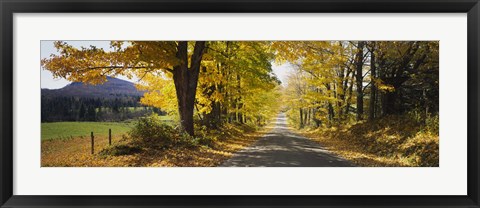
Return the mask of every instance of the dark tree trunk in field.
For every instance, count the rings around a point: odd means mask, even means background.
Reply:
[[[221,122],[222,110],[221,103],[217,101],[212,101],[211,106],[212,110],[204,116],[206,124],[211,128],[216,129]],[[222,88],[221,84],[219,84],[211,83],[209,88],[203,93],[207,96],[205,97],[209,97],[215,92],[223,93],[222,92]],[[217,70],[221,72],[220,64],[217,64]]]
[[[352,75],[350,81],[350,83],[348,89],[348,96],[346,100],[345,114],[347,118],[350,111],[351,101],[350,102],[352,95],[353,97],[353,88],[355,75],[355,71],[352,71]]]
[[[221,107],[219,102],[215,101],[211,103],[211,111],[208,113],[204,114],[204,125],[206,125],[210,128],[215,129],[217,128],[221,121]],[[218,91],[218,88],[216,84],[211,84],[209,88],[203,92],[206,97],[210,97],[215,91]]]
[[[304,110],[304,119],[303,123],[306,127],[308,124],[308,108]]]
[[[241,111],[243,107],[242,98],[243,97],[239,96],[236,101],[237,105],[237,120],[239,123],[243,123],[243,113],[242,115]],[[237,74],[237,91],[240,96],[241,94],[241,78],[239,74]]]
[[[386,92],[383,97],[383,101],[382,106],[384,113],[384,115],[390,115],[395,113],[396,111],[395,105],[397,96],[396,95],[396,91],[392,91],[394,92]]]
[[[315,107],[312,111],[312,120],[314,121],[315,125],[316,128],[320,127],[321,123],[321,120],[320,120],[315,117],[318,107],[316,109]]]
[[[363,54],[363,50],[365,43],[364,41],[360,41],[358,42],[358,46],[355,63],[356,69],[356,81],[357,101],[357,120],[362,120],[363,114],[363,58],[364,58]]]
[[[376,77],[376,67],[375,46],[372,46],[371,49],[371,93],[369,107],[369,118],[367,118],[371,121],[373,121],[375,117],[376,93],[377,89],[374,80]],[[374,43],[373,43],[371,44],[376,44]]]
[[[329,121],[333,122],[333,121],[335,117],[334,109],[331,103],[329,101],[328,106],[328,111],[329,117]]]
[[[316,117],[317,113],[318,110],[319,112],[320,106],[319,108],[318,105],[319,101],[314,101],[315,106],[316,106],[318,107],[313,108],[312,111],[312,119],[315,123],[315,127],[317,127],[318,128],[321,124],[321,120]],[[318,93],[320,93],[320,87],[319,89],[318,87],[314,90]]]
[[[197,41],[195,44],[193,53],[191,57],[191,62],[189,65],[188,56],[188,41],[182,41],[178,43],[176,57],[181,61],[180,65],[174,67],[173,72],[173,79],[175,86],[178,104],[178,109],[180,117],[180,123],[182,128],[190,135],[194,136],[194,123],[193,119],[195,98],[196,93],[201,61],[204,51],[205,45],[205,41]]]
[[[328,102],[328,109],[329,121],[333,121],[333,120],[335,116],[335,115],[332,103],[330,101],[326,101]],[[325,86],[328,92],[329,92],[329,97],[330,95],[330,91],[331,89],[330,84],[327,83]]]
[[[301,108],[299,109],[300,121],[300,128],[303,128],[304,127],[303,118],[303,109]]]
[[[398,93],[402,88],[402,84],[406,81],[407,81],[408,77],[404,76],[402,77],[386,78],[382,78],[383,81],[387,84],[393,87],[394,91],[388,91],[383,93],[382,100],[382,105],[383,115],[389,115],[393,114],[398,113],[402,110],[397,108],[400,106],[397,104],[397,100],[401,100],[402,98],[400,93]]]
[[[351,69],[348,67],[346,70],[346,74],[342,77],[343,81],[342,86],[342,98],[341,96],[343,108],[338,109],[342,112],[343,118],[344,119],[348,118],[348,109],[350,104],[349,101],[349,93],[352,93],[350,92],[349,91],[349,87],[348,83],[350,74],[353,73]]]
[[[221,123],[221,103],[219,102],[214,102],[213,106],[214,104],[212,111],[213,109],[213,115],[214,119],[213,120],[214,126],[215,128],[219,127],[217,125]]]
[[[307,108],[307,114],[306,125],[310,125],[311,112],[310,108]]]
[[[243,116],[243,115],[240,111],[238,114],[238,122],[243,124],[244,123]],[[239,108],[240,110],[241,108],[241,103]]]

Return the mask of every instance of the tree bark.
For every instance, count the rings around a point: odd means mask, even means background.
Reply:
[[[327,101],[328,109],[328,121],[329,119],[330,123],[332,123],[335,117],[334,109],[332,103],[329,101]],[[330,95],[331,97],[331,88],[329,83],[325,84],[329,97]]]
[[[310,125],[311,115],[311,109],[309,108],[307,108],[307,114],[306,125]]]
[[[316,128],[320,127],[321,123],[321,120],[317,119],[315,116],[317,112],[318,107],[315,108],[311,111],[313,111],[312,114],[312,120],[314,121],[315,125]]]
[[[304,127],[303,118],[303,109],[301,108],[299,108],[300,122],[300,128],[303,128]]]
[[[365,42],[364,41],[360,41],[358,42],[358,46],[355,63],[356,67],[356,81],[357,101],[357,118],[356,116],[357,121],[362,120],[363,114],[363,58],[364,58],[363,54],[363,50]]]
[[[241,93],[241,78],[239,74],[237,74],[237,87],[238,97],[236,103],[237,101],[237,120],[238,122],[243,124],[243,115],[241,111],[242,111],[243,106]]]
[[[393,92],[385,92],[383,98],[383,107],[384,115],[390,115],[395,113],[396,111],[396,107],[395,107],[397,95],[396,97],[396,91],[391,91]]]
[[[346,118],[348,118],[350,112],[351,100],[351,99],[353,95],[353,89],[355,74],[356,76],[355,71],[352,71],[352,73],[348,89],[348,96],[346,100],[346,104],[345,111]]]
[[[188,56],[188,41],[180,41],[177,46],[177,51],[176,56],[181,62],[179,65],[174,67],[173,74],[173,79],[175,86],[178,104],[178,112],[179,110],[181,128],[190,135],[193,136],[194,134],[194,122],[193,118],[195,97],[196,93],[198,80],[203,52],[204,54],[205,42],[203,41],[197,41],[195,44],[193,53],[191,57],[191,62],[189,65]]]
[[[368,120],[371,121],[373,121],[375,117],[376,93],[377,90],[376,85],[374,80],[376,77],[376,66],[375,47],[376,46],[372,45],[371,50],[371,64],[371,91],[369,107],[369,116]],[[375,44],[373,41],[372,44]]]

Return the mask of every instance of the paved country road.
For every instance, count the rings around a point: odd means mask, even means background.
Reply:
[[[288,128],[285,114],[279,114],[275,122],[275,126],[272,131],[268,133],[251,146],[244,149],[239,152],[235,153],[233,157],[223,163],[221,166],[226,167],[348,167],[353,166],[350,162],[337,156],[326,150],[319,144],[304,137],[294,133]]]

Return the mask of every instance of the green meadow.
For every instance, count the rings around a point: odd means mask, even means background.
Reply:
[[[117,122],[57,122],[41,123],[41,140],[62,139],[67,139],[75,137],[89,137],[91,132],[93,131],[95,136],[108,136],[109,129],[113,130],[112,131],[112,135],[122,135],[128,132],[135,124],[135,120],[129,120],[131,121]],[[173,120],[168,116],[161,116],[161,118],[165,123],[169,124],[173,124]]]
[[[62,139],[66,139],[74,137],[80,137],[82,136],[89,137],[91,132],[93,131],[95,136],[108,136],[109,129],[111,129],[113,135],[119,135],[124,134],[130,130],[133,126],[135,122],[54,122],[50,123],[41,123],[41,140]]]

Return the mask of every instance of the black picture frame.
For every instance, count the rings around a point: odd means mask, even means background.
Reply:
[[[78,0],[0,0],[1,22],[1,42],[0,61],[1,65],[0,102],[1,125],[0,132],[0,201],[1,207],[373,207],[479,207],[479,142],[480,130],[478,121],[479,117],[479,72],[480,48],[479,35],[480,5],[478,0],[338,0],[232,0],[228,1],[216,0],[89,0],[82,1]],[[12,111],[15,107],[13,101],[13,13],[119,13],[154,13],[159,12],[166,13],[209,12],[256,13],[260,12],[273,13],[315,13],[319,12],[336,13],[468,13],[468,19],[468,171],[468,194],[464,196],[376,196],[369,195],[361,196],[209,196],[37,196],[13,195],[13,123],[14,119]]]

